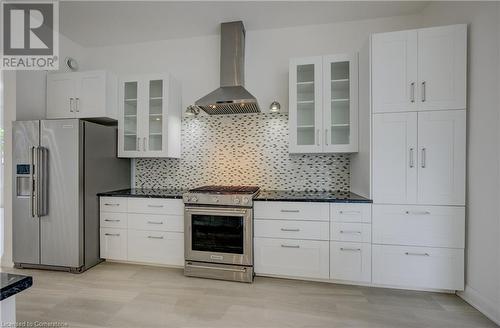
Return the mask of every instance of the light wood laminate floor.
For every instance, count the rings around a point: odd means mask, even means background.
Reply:
[[[257,277],[254,284],[248,284],[184,277],[181,269],[175,269],[112,263],[103,263],[82,274],[75,274],[37,270],[2,269],[6,271],[32,275],[35,285],[17,296],[17,321],[40,322],[64,322],[70,327],[254,327],[305,327],[398,328],[413,327],[417,328],[434,327],[498,327],[455,295],[373,288]]]

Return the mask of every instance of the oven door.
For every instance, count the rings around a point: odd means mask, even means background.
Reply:
[[[251,266],[253,263],[253,249],[252,245],[253,233],[252,209],[244,208],[201,207],[185,206],[185,256],[186,260]]]

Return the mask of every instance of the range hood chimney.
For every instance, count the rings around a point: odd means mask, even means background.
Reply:
[[[220,74],[220,87],[214,91],[196,101],[194,104],[210,115],[257,113],[260,111],[256,98],[244,88],[245,30],[242,21],[221,23]]]

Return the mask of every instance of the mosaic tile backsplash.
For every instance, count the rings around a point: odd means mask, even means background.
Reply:
[[[349,191],[349,154],[310,155],[288,153],[288,114],[247,114],[242,115],[202,116],[195,118],[184,118],[182,125],[182,155],[180,159],[136,159],[136,187],[148,188],[185,189],[212,184],[235,185],[257,185],[266,190]]]

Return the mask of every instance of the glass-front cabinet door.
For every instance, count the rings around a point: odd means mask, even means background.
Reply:
[[[165,139],[166,115],[166,86],[168,83],[168,79],[151,78],[146,81],[147,95],[147,112],[145,116],[147,117],[146,123],[147,125],[146,130],[147,132],[145,137],[144,146],[145,151],[152,157],[163,151],[166,145]]]
[[[120,98],[120,102],[119,106],[120,110],[119,116],[119,127],[118,125],[119,136],[118,140],[119,144],[119,157],[132,157],[138,154],[140,150],[141,133],[140,128],[139,96],[139,86],[140,84],[138,79],[129,79],[121,81],[119,90]]]
[[[290,101],[289,102],[289,151],[292,153],[316,153],[322,151],[322,100],[321,96],[322,92],[322,57],[308,57],[310,58],[292,59],[290,63],[289,88]]]
[[[323,148],[324,152],[356,152],[358,148],[358,133],[357,129],[358,123],[358,65],[357,54],[349,54],[347,55],[335,55],[323,57],[323,73],[324,77],[323,84],[323,96],[324,118],[323,120],[324,144]]]

